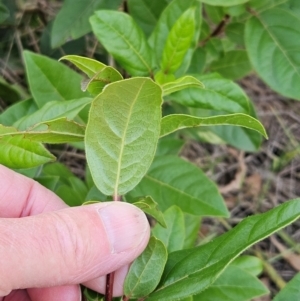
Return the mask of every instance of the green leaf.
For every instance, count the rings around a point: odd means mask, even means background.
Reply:
[[[221,6],[214,6],[207,4],[205,4],[204,9],[205,7],[205,12],[207,16],[213,23],[218,24],[224,19],[225,11],[223,7]]]
[[[190,8],[186,11],[185,11],[175,23],[170,32],[167,38],[166,44],[165,44],[162,56],[161,67],[162,71],[167,74],[169,73],[173,73],[180,67],[187,52],[190,47],[194,34],[194,29],[196,25],[195,16],[195,8]]]
[[[162,118],[161,125],[161,129],[160,136],[162,137],[180,129],[191,127],[191,128],[203,126],[219,125],[232,125],[239,126],[254,130],[258,132],[266,138],[268,138],[267,134],[262,124],[256,119],[250,116],[245,114],[238,113],[236,114],[222,115],[202,118],[189,115],[177,114],[168,115]]]
[[[166,228],[166,226],[167,226],[162,213],[157,207],[157,203],[149,196],[144,197],[138,198],[140,199],[132,204],[139,208],[144,212],[154,218],[162,227]]]
[[[210,70],[214,72],[217,72],[226,78],[233,79],[231,80],[236,80],[241,78],[245,76],[249,73],[251,72],[252,68],[246,51],[244,50],[233,50],[225,53],[223,57],[216,61],[213,61],[211,65],[210,66]]]
[[[200,227],[201,217],[185,213],[184,212],[185,228],[185,238],[184,242],[183,249],[190,248],[194,247],[198,238],[199,235],[198,234]]]
[[[0,138],[0,163],[10,168],[14,168],[18,169],[35,167],[55,160],[55,157],[41,144],[32,140],[23,138],[22,136],[16,136],[14,137],[6,136]]]
[[[151,51],[144,34],[134,21],[131,16],[122,12],[101,10],[103,11],[96,11],[94,15],[90,19],[93,30],[96,36],[109,53],[133,76],[140,76],[152,74],[151,57]]]
[[[134,188],[142,178],[150,166],[156,150],[156,146],[158,141],[161,117],[162,92],[159,86],[150,79],[146,78],[133,78],[107,85],[103,92],[93,100],[90,112],[90,116],[86,131],[86,140],[85,140],[87,160],[95,183],[101,192],[107,195],[122,195]]]
[[[128,0],[128,4],[130,15],[134,18],[138,25],[142,28],[144,32],[148,35],[152,32],[158,20],[161,13],[166,6],[167,6],[168,2],[167,0]]]
[[[166,137],[167,138],[159,139],[159,141],[157,146],[156,155],[155,153],[156,156],[171,155],[177,155],[183,147],[185,143],[185,141],[184,140]]]
[[[150,169],[147,174],[135,189],[129,193],[129,198],[132,198],[144,195],[150,195],[159,205],[162,210],[166,210],[173,205],[177,205],[183,211],[194,215],[205,216],[228,216],[228,212],[221,196],[215,184],[207,178],[203,171],[192,164],[180,158],[173,156],[160,156],[155,158]]]
[[[203,49],[205,48],[198,48],[194,51],[189,68],[187,72],[191,74],[197,74],[195,73],[201,74],[203,73],[206,65],[206,51]]]
[[[202,0],[203,3],[206,3],[213,6],[232,6],[242,4],[247,2],[250,0],[225,0],[227,1],[221,0]]]
[[[299,300],[300,298],[300,273],[298,273],[275,297],[273,300],[274,301],[286,301],[291,300],[289,301],[295,300]]]
[[[210,301],[248,301],[253,300],[253,298],[261,296],[269,293],[268,289],[263,285],[263,283],[254,276],[237,267],[230,265],[221,275],[214,283],[201,293],[193,297],[193,301],[203,301],[201,300]]]
[[[162,59],[162,56],[165,45],[170,32],[175,23],[186,10],[195,5],[200,3],[195,0],[172,0],[169,4],[164,10],[161,15],[154,30],[149,38],[149,45],[153,48],[154,56],[154,60],[157,65],[159,65]],[[200,29],[200,24],[198,24],[198,25]]]
[[[89,92],[95,95],[99,94],[103,90],[104,86],[112,82],[118,81],[123,79],[122,75],[114,68],[106,65],[98,61],[89,58],[73,55],[63,56],[60,60],[67,60],[71,62],[78,68],[86,74],[90,79],[82,82],[81,87],[83,91],[89,90]]]
[[[245,23],[233,22],[227,25],[225,29],[225,33],[228,38],[235,43],[236,43],[239,45],[244,46],[244,37]]]
[[[32,95],[39,108],[41,107],[50,101],[57,101],[70,100],[86,96],[80,89],[81,76],[66,66],[50,58],[27,51],[23,51],[27,77]]]
[[[15,136],[20,136],[30,140],[45,143],[55,144],[58,143],[67,143],[80,141],[84,140],[85,127],[64,118],[54,120],[40,123],[35,126],[27,131],[19,131],[15,128],[11,127],[5,127],[0,124],[0,137]]]
[[[153,237],[151,237],[147,247],[144,251],[131,265],[128,273],[125,279],[124,286],[124,293],[126,297],[133,298],[140,298],[146,296],[154,290],[158,284],[162,275],[165,264],[167,260],[167,252],[165,247],[161,241]]]
[[[12,125],[23,117],[27,115],[30,115],[38,109],[38,108],[33,99],[31,98],[26,100],[18,102],[7,108],[0,116],[0,123],[6,126],[10,126]]]
[[[263,271],[263,264],[262,260],[254,256],[244,255],[245,256],[240,256],[235,259],[231,264],[231,266],[235,266],[241,269],[254,276],[256,276],[260,275]]]
[[[291,0],[251,0],[245,5],[248,7],[249,7],[254,10],[258,14],[262,13],[263,11],[271,9],[283,4]],[[246,15],[249,17],[249,14]]]
[[[5,79],[0,76],[0,97],[4,103],[8,104],[12,104],[15,103],[23,98],[23,96],[22,94],[25,94],[24,97],[29,97],[22,90],[19,85],[15,84],[11,84],[7,83]],[[0,13],[1,11],[1,1],[0,3]],[[1,16],[0,18],[1,20]]]
[[[202,75],[201,76],[197,75],[195,77],[203,83],[206,89],[191,88],[180,91],[172,94],[171,99],[185,106],[206,109],[212,109],[218,111],[222,111],[230,113],[250,113],[250,102],[244,91],[236,84],[232,81],[224,78],[216,73]]]
[[[10,15],[9,9],[2,3],[0,1],[0,24],[4,22]]]
[[[163,95],[163,96],[182,90],[188,88],[204,88],[204,86],[202,82],[201,82],[196,78],[192,76],[184,76],[172,82],[166,83],[162,85]]]
[[[152,230],[152,234],[157,238],[163,242],[167,249],[168,253],[182,249],[184,244],[185,236],[185,226],[184,215],[180,208],[176,206],[172,206],[166,210],[163,215],[166,222],[166,227],[164,228],[160,225],[156,224]]]
[[[92,99],[90,98],[79,98],[81,99],[76,99],[68,101],[52,101],[47,103],[40,109],[32,114],[27,115],[15,122],[14,125],[16,127],[20,130],[25,130],[39,123],[47,121],[64,117],[70,119],[75,118],[80,111],[86,106],[91,103]]]
[[[266,11],[258,15],[251,17],[246,24],[245,35],[246,47],[252,64],[260,76],[271,88],[285,96],[295,99],[300,100],[300,64],[299,55],[300,41],[299,37],[300,33],[300,19],[294,15],[285,10],[275,8]]]
[[[181,298],[199,293],[211,285],[221,274],[230,263],[241,253],[254,244],[286,226],[298,219],[300,215],[300,198],[287,202],[265,213],[247,218],[240,222],[236,227],[207,244],[188,250],[178,251],[170,254],[168,260],[160,287],[145,300],[162,300],[167,301]]]
[[[65,43],[71,39],[76,39],[86,34],[92,30],[89,23],[89,18],[96,10],[103,9],[117,9],[121,2],[121,0],[84,0],[86,1],[78,0],[65,0],[61,9],[56,16],[53,23],[51,38],[51,44],[52,48],[56,48]]]

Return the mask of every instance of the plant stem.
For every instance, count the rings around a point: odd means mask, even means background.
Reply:
[[[114,276],[114,272],[111,273],[107,275],[106,276],[106,288],[105,297],[105,301],[112,301],[113,295],[113,290]]]

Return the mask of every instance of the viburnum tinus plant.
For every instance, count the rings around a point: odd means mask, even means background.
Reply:
[[[61,60],[71,63],[84,74],[84,78],[60,62],[24,50],[24,59],[31,98],[17,103],[0,114],[0,163],[25,173],[55,192],[71,206],[98,201],[127,201],[137,206],[156,221],[148,247],[132,264],[124,284],[124,295],[115,300],[167,300],[224,301],[229,300],[246,301],[269,292],[257,278],[262,270],[262,262],[254,256],[240,256],[247,248],[296,220],[300,214],[300,199],[287,202],[265,213],[244,219],[236,227],[211,241],[198,243],[197,235],[202,216],[228,217],[229,213],[215,184],[197,167],[177,156],[187,137],[215,143],[227,143],[248,151],[256,150],[260,146],[261,136],[267,137],[264,127],[256,118],[253,106],[241,88],[228,78],[237,78],[249,71],[249,60],[244,49],[234,49],[233,41],[216,39],[218,32],[231,17],[234,21],[227,35],[236,40],[246,19],[246,37],[247,50],[254,66],[264,79],[284,94],[288,94],[285,83],[277,86],[279,74],[291,72],[295,56],[289,52],[284,52],[284,58],[290,62],[270,79],[265,66],[269,58],[255,43],[260,32],[268,46],[277,36],[278,8],[260,5],[257,1],[233,0],[206,0],[201,2],[196,0],[127,0],[129,13],[115,10],[120,1],[111,1],[106,10],[91,11],[90,27],[110,57],[111,65],[89,58],[73,55],[62,56]],[[52,162],[56,157],[43,145],[66,143],[85,150],[87,164],[85,181],[80,180],[61,164]],[[84,1],[65,1],[63,8],[54,21],[51,39],[54,47],[61,45],[68,38],[61,26],[75,10],[79,12]],[[86,300],[112,300],[113,273],[107,276],[107,289],[105,297],[85,289]],[[298,275],[273,301],[297,300],[291,296],[300,280]],[[203,6],[207,17],[222,21],[213,33],[207,34],[209,27],[207,19],[201,17]],[[87,32],[82,24],[69,30],[71,37],[75,38]],[[295,98],[298,87],[292,86],[291,95]],[[264,24],[276,23],[272,32]],[[289,13],[286,5],[281,9],[284,15]],[[297,74],[292,73],[291,80],[297,82]],[[88,13],[83,20],[88,22]]]

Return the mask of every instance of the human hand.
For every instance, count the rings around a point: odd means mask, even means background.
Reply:
[[[12,171],[5,167],[0,165],[0,301],[45,301],[54,301],[58,300],[71,301],[81,301],[79,282],[99,292],[105,292],[105,275],[115,270],[114,295],[121,295],[123,284],[129,265],[145,248],[149,239],[150,231],[149,224],[143,212],[130,204],[119,202],[104,203],[86,206],[69,208],[59,197],[36,182]]]

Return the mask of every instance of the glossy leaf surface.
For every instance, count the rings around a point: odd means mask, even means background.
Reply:
[[[161,127],[161,137],[169,134],[177,130],[189,127],[193,128],[200,126],[223,125],[231,125],[240,126],[257,131],[266,138],[267,138],[266,132],[262,124],[256,119],[248,115],[244,114],[236,114],[222,115],[202,118],[188,115],[178,114],[172,114],[166,116],[162,118]]]
[[[236,226],[236,227],[207,244],[192,249],[175,252],[169,256],[167,266],[160,287],[146,300],[163,300],[168,301],[199,293],[212,284],[232,261],[242,252],[252,245],[293,222],[299,218],[300,214],[300,199],[296,199],[285,203],[263,214],[253,216],[245,219]]]
[[[152,73],[151,58],[151,51],[144,34],[134,21],[131,16],[122,12],[101,10],[103,11],[96,11],[90,20],[94,33],[101,43],[106,49],[131,75],[136,76],[150,75]]]
[[[134,188],[142,178],[147,171],[153,159],[155,153],[159,135],[161,116],[162,91],[159,86],[149,79],[145,78],[133,78],[107,85],[103,92],[93,100],[90,112],[90,116],[86,131],[86,148],[87,160],[95,183],[101,192],[107,195],[122,195]]]
[[[193,301],[203,301],[201,300],[210,301],[249,301],[255,298],[263,295],[268,294],[268,290],[259,279],[252,275],[237,267],[230,265],[213,284],[201,293],[193,297]]]
[[[43,145],[38,142],[33,141],[29,139],[26,139],[20,136],[10,137],[12,136],[6,136],[1,138],[0,139],[0,163],[10,168],[14,168],[18,169],[25,168],[30,168],[38,166],[55,160],[55,158]]]
[[[41,107],[48,102],[53,101],[57,101],[70,100],[86,96],[80,89],[81,76],[63,64],[56,61],[45,56],[40,55],[27,51],[23,51],[27,77],[32,95],[38,106]]]
[[[161,67],[162,71],[166,74],[170,73],[174,73],[181,65],[183,61],[184,57],[186,53],[190,47],[194,34],[195,27],[196,23],[195,18],[195,8],[190,8],[182,14],[178,20],[174,24],[167,38],[166,44],[165,44],[162,56]]]
[[[299,54],[300,44],[300,18],[299,18],[285,10],[277,8],[266,10],[266,11],[249,19],[246,25],[245,36],[246,46],[250,60],[256,70],[260,76],[271,88],[285,96],[295,99],[300,100],[300,58]]]
[[[274,301],[300,300],[300,273],[298,273],[275,297],[273,300]]]
[[[184,215],[180,208],[176,206],[172,206],[165,211],[163,215],[166,223],[166,227],[164,228],[160,225],[156,224],[152,230],[152,234],[157,238],[163,242],[169,253],[175,251],[180,250],[183,248],[185,237],[185,226]]]
[[[124,286],[124,292],[125,296],[135,298],[139,298],[147,295],[153,291],[158,284],[162,275],[165,264],[167,260],[167,252],[165,247],[163,243],[159,240],[153,237],[152,237],[143,253],[131,264],[129,271],[125,279]]]
[[[78,0],[65,0],[61,9],[56,16],[54,20],[51,35],[51,45],[53,49],[63,44],[71,39],[76,39],[86,34],[91,31],[91,27],[89,23],[89,18],[96,10],[101,9],[117,9],[121,2],[121,0],[84,0],[86,1]]]
[[[165,228],[166,227],[166,223],[164,217],[164,216],[161,211],[157,208],[157,204],[151,197],[148,196],[141,198],[137,201],[132,204],[139,208],[144,212],[154,218],[161,226]]]
[[[207,178],[203,171],[192,164],[174,156],[161,156],[156,157],[147,174],[135,189],[129,193],[130,197],[136,197],[147,194],[151,196],[159,205],[162,210],[166,210],[173,205],[177,205],[183,211],[194,215],[209,216],[228,216],[228,212],[221,196],[215,184]]]
[[[41,122],[47,121],[64,117],[71,119],[75,118],[80,111],[86,106],[91,103],[92,99],[90,98],[82,98],[80,99],[76,99],[68,101],[53,101],[46,104],[40,109],[29,115],[25,116],[14,123],[14,126],[21,130],[25,130],[32,126]]]
[[[172,82],[167,83],[162,85],[163,95],[163,96],[182,90],[188,88],[204,88],[204,86],[202,82],[201,82],[196,78],[192,76],[185,76],[183,77],[178,79]]]

